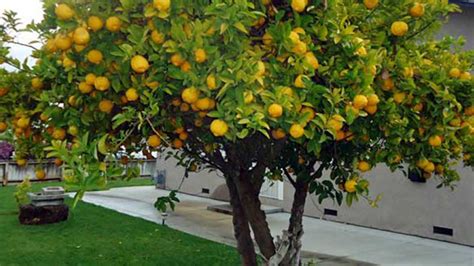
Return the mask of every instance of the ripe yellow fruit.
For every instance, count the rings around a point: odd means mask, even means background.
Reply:
[[[413,6],[410,8],[409,12],[411,16],[417,18],[423,16],[425,11],[424,6],[423,4],[416,2],[415,2]]]
[[[408,31],[408,24],[402,21],[395,21],[397,22],[393,22],[391,26],[391,33],[396,36],[400,37],[405,35]]]
[[[273,43],[273,38],[269,33],[265,33],[262,37],[262,40],[264,44],[265,45],[269,46],[270,45]]]
[[[198,109],[203,111],[208,110],[211,108],[211,99],[206,97],[207,98],[203,98],[199,99],[194,103],[197,108]]]
[[[433,147],[437,147],[441,145],[442,143],[442,138],[440,136],[436,135],[429,137],[429,144]]]
[[[418,112],[422,111],[424,106],[423,105],[422,103],[417,103],[413,108],[414,111]]]
[[[366,56],[368,54],[366,48],[362,46],[363,47],[359,47],[356,51],[355,54],[361,56]]]
[[[336,131],[336,141],[340,141],[345,139],[346,137],[346,135],[344,131],[342,130],[338,130],[340,131]]]
[[[428,162],[424,168],[423,169],[424,171],[428,173],[432,173],[435,169],[435,166],[433,162]]]
[[[19,128],[25,129],[29,126],[30,122],[30,119],[27,117],[22,117],[19,119],[18,120],[16,124]]]
[[[257,64],[257,69],[256,76],[259,77],[263,77],[265,75],[266,69],[265,65],[262,61],[258,61]]]
[[[149,67],[149,63],[148,63],[147,59],[140,55],[135,55],[131,60],[131,66],[133,70],[137,73],[143,73],[147,71]]]
[[[474,106],[470,106],[466,108],[465,109],[464,111],[465,115],[469,116],[473,116],[474,114]]]
[[[310,107],[303,107],[300,112],[302,113],[300,114],[304,114],[308,116],[307,117],[306,121],[307,123],[314,119],[315,115],[316,115],[314,110]]]
[[[162,12],[165,12],[169,10],[171,4],[171,0],[154,0],[153,2],[153,6],[157,9]]]
[[[347,180],[344,184],[344,187],[345,191],[351,193],[356,192],[357,181],[352,179],[351,180]]]
[[[36,77],[31,80],[31,84],[32,88],[36,90],[40,90],[44,87],[43,83],[41,79],[37,77]]]
[[[297,76],[294,82],[294,86],[298,88],[305,88],[305,84],[304,83],[303,78],[306,78],[306,76],[300,74],[300,75]]]
[[[84,81],[82,82],[80,82],[78,86],[79,91],[84,94],[88,94],[88,93],[92,92],[93,88],[92,85],[89,84]]]
[[[377,105],[369,105],[364,108],[364,109],[368,114],[373,115],[376,113],[378,108]]]
[[[341,130],[343,126],[343,122],[344,120],[342,116],[335,114],[337,115],[333,115],[328,121],[327,124],[327,128],[332,129],[335,131],[337,131]]]
[[[356,95],[353,100],[353,104],[354,108],[359,109],[359,110],[365,108],[368,104],[368,100],[366,96],[362,95]]]
[[[403,102],[406,98],[406,93],[404,92],[396,92],[395,94],[394,92],[393,98],[395,103],[399,104]]]
[[[388,77],[390,78],[384,79],[383,78],[382,85],[382,89],[385,91],[389,91],[393,89],[394,89],[395,85],[392,78]]]
[[[107,113],[111,113],[113,109],[114,105],[114,103],[112,101],[108,100],[101,100],[99,104],[99,110],[102,112]]]
[[[459,78],[461,76],[461,72],[459,68],[451,68],[449,72],[449,76],[452,78]]]
[[[405,67],[403,73],[404,77],[407,78],[412,78],[414,75],[414,69],[411,67]]]
[[[244,102],[245,104],[249,104],[253,102],[255,98],[252,91],[248,91],[248,90],[244,92]]]
[[[276,129],[275,129],[271,131],[271,133],[272,137],[276,140],[279,140],[285,138],[286,134],[284,130],[280,128]]]
[[[73,35],[73,39],[74,43],[79,45],[83,45],[87,44],[90,40],[90,35],[86,28],[82,27],[77,27],[79,28],[76,28]]]
[[[67,4],[60,4],[56,6],[55,11],[56,16],[61,20],[70,20],[74,15],[74,10],[70,8]]]
[[[210,129],[213,135],[217,137],[224,136],[228,131],[228,126],[226,122],[222,120],[218,119],[217,119],[213,121],[210,126]]]
[[[306,43],[305,43],[301,41],[297,41],[293,47],[292,50],[295,54],[302,55],[306,53],[307,51],[307,47]]]
[[[100,64],[102,62],[103,58],[103,53],[102,55],[101,51],[95,49],[90,51],[87,54],[87,60],[91,63],[96,64]]]
[[[308,3],[308,0],[292,0],[291,2],[291,6],[294,11],[299,13],[304,11]]]
[[[138,92],[137,91],[135,88],[129,88],[126,92],[126,97],[128,101],[134,101],[138,100],[139,96]]]
[[[367,104],[368,106],[372,106],[377,105],[380,101],[379,97],[375,94],[372,94],[368,96],[367,100],[368,100]]]
[[[277,118],[281,117],[283,113],[283,107],[281,105],[274,103],[268,107],[268,112],[270,116],[270,117]]]
[[[66,36],[67,35],[57,34],[54,41],[56,47],[59,49],[64,51],[70,49],[72,45],[72,41],[70,37]]]
[[[366,172],[370,170],[371,169],[371,165],[368,162],[364,161],[359,161],[358,164],[357,168],[362,172]]]
[[[105,91],[109,89],[110,85],[110,83],[107,77],[101,76],[97,77],[96,78],[94,84],[95,88],[100,91]]]
[[[54,130],[52,134],[52,137],[56,140],[64,140],[66,137],[66,130],[62,128],[58,128],[54,129]]]
[[[121,27],[121,21],[118,17],[114,16],[110,17],[106,20],[106,28],[111,32],[116,32],[120,31]]]
[[[179,133],[179,134],[178,138],[183,141],[187,140],[188,136],[188,133],[186,132],[183,132]]]
[[[85,78],[85,82],[89,85],[94,85],[96,79],[96,75],[92,73],[90,73],[86,75]]]
[[[211,90],[213,90],[217,88],[215,76],[212,74],[211,74],[207,76],[206,81],[207,87]]]
[[[88,19],[87,23],[89,28],[93,31],[96,32],[103,28],[103,23],[102,19],[96,16],[90,16]]]
[[[316,57],[313,52],[307,52],[305,55],[305,59],[308,64],[314,69],[318,69],[319,65],[319,63]]]
[[[151,38],[153,42],[157,44],[161,44],[164,43],[165,39],[165,35],[156,30],[153,30],[151,34]]]
[[[170,60],[173,65],[177,67],[181,66],[185,61],[185,60],[180,54],[176,53],[172,55]]]
[[[197,49],[194,53],[195,57],[195,61],[198,63],[202,63],[206,61],[207,59],[207,55],[205,51],[206,50],[204,50],[200,48],[201,49]]]
[[[187,61],[185,61],[180,67],[183,72],[189,72],[191,69],[191,64]]]
[[[294,123],[296,124],[292,124],[289,131],[290,136],[296,139],[301,138],[304,134],[304,127],[302,125],[298,124]]]
[[[155,148],[156,148],[161,145],[161,138],[157,135],[151,135],[150,137],[149,135],[147,142],[150,147]]]
[[[64,58],[62,62],[63,67],[67,68],[71,68],[76,66],[76,63],[68,57],[67,56],[65,57]]]
[[[200,92],[197,88],[193,87],[189,87],[189,88],[184,89],[181,95],[183,101],[189,104],[192,104],[196,102],[199,98]]]
[[[373,9],[378,6],[379,2],[379,0],[364,0],[363,2],[366,8],[369,9]]]
[[[86,45],[81,45],[75,44],[74,46],[74,50],[78,53],[82,52],[86,47]]]
[[[468,81],[466,80],[471,80],[471,73],[467,72],[462,72],[459,78],[460,80],[464,80]]]
[[[8,127],[7,123],[3,122],[0,122],[0,133],[2,133],[6,131]]]
[[[68,132],[69,134],[73,136],[76,136],[79,132],[79,128],[78,130],[77,126],[71,125],[70,127],[69,125]]]
[[[176,149],[181,149],[184,145],[183,141],[179,139],[174,139],[172,143],[173,148]]]

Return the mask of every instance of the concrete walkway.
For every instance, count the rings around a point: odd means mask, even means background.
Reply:
[[[305,233],[303,239],[303,250],[317,259],[318,265],[364,265],[371,264],[394,265],[474,265],[474,248],[438,241],[361,227],[305,217],[304,222]],[[180,201],[175,211],[169,214],[166,223],[169,227],[201,237],[215,241],[235,246],[231,216],[206,210],[208,205],[223,204],[219,201],[183,194],[178,194]],[[141,218],[158,223],[162,223],[161,216],[152,205],[158,196],[166,196],[170,192],[163,190],[158,190],[153,187],[137,187],[117,188],[106,191],[86,193],[83,201],[112,209],[122,213]],[[273,235],[280,234],[283,229],[287,227],[289,218],[289,213],[277,213],[266,215]]]

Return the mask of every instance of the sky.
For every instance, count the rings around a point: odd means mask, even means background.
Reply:
[[[5,10],[12,10],[18,13],[21,23],[22,28],[33,21],[37,22],[41,22],[43,14],[42,9],[42,4],[40,0],[0,0],[0,12],[2,15]],[[24,47],[16,45],[11,45],[11,55],[16,58],[23,60],[31,54],[31,49]],[[22,33],[17,36],[17,41],[24,43],[28,43],[36,39],[38,37],[32,33]]]

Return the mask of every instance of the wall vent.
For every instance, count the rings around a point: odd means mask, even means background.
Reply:
[[[209,192],[211,191],[207,188],[202,188],[202,193],[207,194],[211,193]]]
[[[338,211],[333,209],[329,209],[325,208],[324,211],[324,215],[338,216],[336,215],[338,215]]]
[[[450,236],[453,236],[453,230],[452,228],[448,228],[444,227],[433,226],[433,232],[434,234],[438,234]]]

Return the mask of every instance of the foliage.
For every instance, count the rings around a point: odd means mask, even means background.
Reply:
[[[20,184],[16,186],[16,190],[14,194],[15,199],[19,207],[20,206],[25,205],[29,203],[29,200],[28,193],[31,192],[32,188],[29,178],[25,178]]]
[[[168,212],[167,211],[168,205],[170,209],[174,211],[176,203],[178,203],[180,202],[178,198],[176,196],[177,191],[174,190],[170,192],[169,196],[162,197],[158,197],[154,205],[156,209],[162,213]]]

